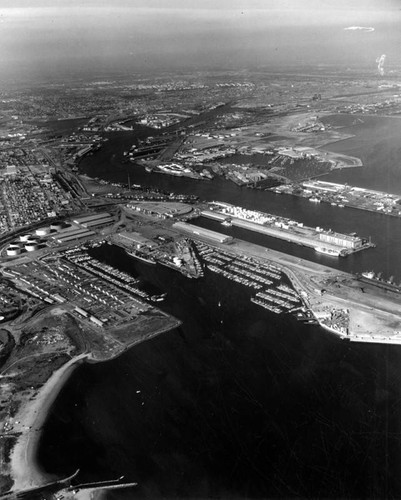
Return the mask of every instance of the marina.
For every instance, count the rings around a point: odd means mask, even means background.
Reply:
[[[276,314],[286,313],[298,311],[304,306],[301,298],[296,291],[284,282],[286,278],[284,274],[277,268],[273,265],[266,262],[262,263],[250,257],[235,255],[218,248],[210,246],[204,243],[196,242],[196,246],[200,256],[208,270],[222,276],[227,279],[247,287],[251,290],[252,295],[250,299],[252,303],[262,307]]]

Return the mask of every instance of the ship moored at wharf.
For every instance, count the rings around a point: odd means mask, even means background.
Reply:
[[[318,253],[322,253],[323,254],[332,256],[336,257],[341,256],[345,256],[347,255],[346,252],[345,253],[343,249],[336,249],[324,247],[315,247],[315,251]]]
[[[276,314],[290,314],[296,319],[305,323],[318,324],[324,329],[342,339],[354,342],[401,344],[401,304],[398,293],[376,286],[371,283],[362,283],[360,276],[342,272],[327,266],[303,259],[229,236],[186,223],[173,223],[173,228],[191,237],[195,245],[205,271],[218,274],[245,287],[249,292],[251,302],[255,305]],[[225,215],[216,213],[220,217]]]
[[[136,250],[127,251],[125,252],[130,256],[137,259],[147,263],[155,265],[156,264],[156,260],[152,257]]]
[[[226,226],[230,225],[262,233],[272,237],[281,239],[304,246],[313,248],[316,252],[334,256],[345,256],[370,247],[374,246],[368,239],[360,237],[355,234],[346,234],[335,232],[329,229],[324,229],[320,227],[315,228],[306,226],[301,222],[267,213],[247,209],[222,202],[215,201],[208,204],[208,209],[201,212],[202,216],[219,221]]]

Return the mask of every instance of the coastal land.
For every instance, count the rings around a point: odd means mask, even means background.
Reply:
[[[61,389],[77,366],[83,362],[96,363],[113,359],[139,343],[179,326],[180,321],[153,307],[147,314],[148,318],[135,318],[117,328],[96,328],[85,322],[78,323],[65,308],[58,306],[36,311],[35,316],[26,315],[23,320],[17,319],[7,325],[7,329],[19,340],[17,345],[1,368],[2,408],[3,429],[0,437],[6,445],[3,449],[1,477],[5,498],[13,498],[19,492],[33,491],[42,488],[52,490],[61,488],[62,483],[57,487],[59,479],[48,475],[40,466],[37,460],[37,450],[41,435],[43,425],[50,409]],[[11,494],[6,494],[9,487]]]
[[[361,158],[324,150],[328,145],[354,136],[330,125],[328,118],[341,107],[355,111],[347,100],[306,96],[283,102],[282,91],[292,92],[292,83],[280,80],[279,91],[271,93],[272,104],[266,102],[266,83],[259,86],[236,84],[223,92],[212,82],[215,95],[200,87],[204,102],[193,110],[193,96],[186,97],[187,89],[160,84],[148,86],[161,113],[150,112],[145,102],[116,118],[114,106],[98,112],[80,124],[79,134],[69,129],[56,137],[48,122],[30,122],[26,143],[21,119],[18,143],[8,138],[4,147],[4,216],[1,221],[1,284],[2,300],[0,337],[1,441],[0,493],[6,498],[26,497],[43,488],[47,492],[72,497],[71,478],[54,477],[44,472],[37,460],[37,451],[44,422],[61,388],[81,363],[101,363],[115,358],[141,342],[178,327],[181,321],[163,311],[163,290],[148,290],[131,268],[123,270],[93,256],[100,245],[119,246],[129,257],[153,266],[166,266],[190,279],[199,279],[210,269],[256,291],[253,302],[277,314],[287,314],[337,336],[342,341],[401,344],[401,320],[400,289],[381,282],[363,281],[361,277],[243,240],[224,235],[184,234],[174,224],[198,218],[205,206],[188,184],[186,194],[174,194],[169,180],[179,177],[209,185],[217,175],[238,186],[261,190],[280,184],[295,183],[345,168],[364,166]],[[90,175],[83,168],[93,154],[92,169],[96,171],[98,155],[107,150],[104,177],[112,164],[119,180],[102,180],[102,173]],[[270,269],[288,278],[290,286],[277,281],[273,296],[267,299],[268,285],[263,289],[265,299],[256,298],[268,280],[261,270]],[[167,188],[132,183],[135,177],[165,173]],[[101,498],[102,485],[81,487],[74,498]],[[175,100],[189,109],[179,120],[161,112],[162,108],[174,108]],[[136,92],[130,82],[115,91],[122,109],[128,92]],[[131,134],[118,151],[112,139],[118,134]],[[218,267],[201,256],[199,244],[218,263]],[[284,310],[276,307],[291,298],[298,306]],[[349,123],[363,122],[360,117],[350,117]],[[86,102],[89,87],[85,87],[81,98]],[[144,89],[142,80],[137,89],[140,98]],[[19,97],[31,103],[30,93]],[[391,101],[391,108],[398,109],[399,103]],[[398,198],[390,203],[398,208]],[[305,93],[305,81],[299,88]],[[66,88],[65,102],[70,102]],[[74,95],[72,102],[82,102]]]
[[[37,488],[66,488],[60,479],[49,476],[42,470],[36,460],[37,449],[43,424],[50,408],[61,388],[76,366],[84,362],[99,362],[112,359],[138,343],[179,326],[180,321],[138,298],[132,299],[130,295],[116,295],[116,285],[121,289],[129,278],[127,274],[94,260],[89,254],[91,243],[69,246],[68,251],[62,241],[60,245],[61,254],[55,259],[51,248],[39,248],[36,260],[18,256],[4,261],[3,273],[21,292],[25,289],[24,303],[19,314],[5,326],[16,342],[2,367],[1,382],[4,394],[8,394],[9,401],[3,400],[3,424],[2,439],[8,443],[7,453],[3,459],[2,483],[9,486],[11,495]],[[401,306],[399,302],[399,293],[361,282],[358,277],[309,261],[245,241],[216,234],[211,238],[199,231],[189,241],[200,242],[235,258],[239,258],[257,272],[265,266],[272,266],[287,276],[298,299],[302,302],[303,318],[346,340],[361,342],[401,344]],[[200,255],[186,243],[176,222],[181,218],[187,220],[199,215],[205,204],[184,205],[170,202],[140,201],[118,206],[108,226],[102,229],[102,236],[127,251],[140,245],[142,254],[147,261],[167,265],[191,278],[200,278],[205,265]],[[81,280],[86,280],[88,289],[95,291],[93,306],[85,305],[77,294],[69,295],[74,290],[82,295]],[[116,313],[125,301],[133,310],[123,318]],[[131,285],[127,285],[132,291],[157,301],[159,296],[150,296]],[[58,299],[58,304],[44,306],[43,300],[50,297]],[[55,291],[52,273],[59,282]],[[102,304],[106,295],[109,301],[106,309]],[[44,277],[38,282],[38,271]],[[95,233],[93,245],[98,246]],[[102,321],[107,312],[108,322]],[[87,274],[89,270],[98,274]]]
[[[354,276],[323,265],[311,262],[245,242],[233,242],[232,248],[237,253],[247,253],[258,258],[266,258],[278,265],[291,281],[294,287],[304,299],[305,303],[316,318],[327,317],[326,312],[338,309],[347,310],[348,324],[347,332],[335,328],[331,328],[321,320],[319,324],[341,338],[357,342],[401,344],[401,307],[398,293],[384,290],[376,286],[363,284]]]

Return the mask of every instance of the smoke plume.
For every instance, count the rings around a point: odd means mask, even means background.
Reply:
[[[379,65],[377,67],[380,75],[383,76],[384,74],[384,64],[386,57],[386,55],[384,54],[380,56],[376,59],[376,63]]]

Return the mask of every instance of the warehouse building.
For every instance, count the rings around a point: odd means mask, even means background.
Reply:
[[[72,221],[74,222],[74,223],[82,225],[86,223],[90,223],[94,221],[104,219],[112,216],[111,215],[111,214],[107,212],[102,212],[100,213],[86,216],[78,217]]]
[[[94,232],[86,229],[77,229],[79,230],[74,230],[68,231],[61,233],[58,234],[56,238],[59,243],[64,243],[70,241],[77,240],[86,237],[91,236],[95,234]]]
[[[323,232],[319,234],[319,239],[324,242],[330,244],[352,249],[356,249],[363,246],[363,242],[360,237],[333,232]]]
[[[231,236],[216,232],[211,230],[196,226],[183,222],[176,222],[172,227],[177,230],[188,235],[192,236],[196,238],[197,236],[201,238],[206,239],[213,242],[220,243],[230,243],[234,240]]]
[[[137,232],[122,232],[118,235],[124,242],[124,243],[128,244],[137,249],[146,248],[144,247],[150,248],[154,248],[158,246],[158,244],[151,240],[143,236]]]
[[[107,216],[109,217],[97,218],[97,219],[84,222],[81,222],[81,226],[86,228],[99,227],[97,226],[109,225],[113,223],[114,223],[114,218],[111,216]]]

